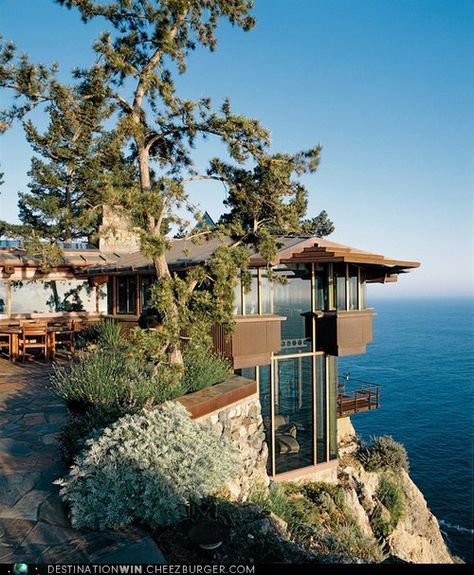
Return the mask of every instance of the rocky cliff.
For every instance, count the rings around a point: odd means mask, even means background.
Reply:
[[[346,500],[364,534],[376,537],[382,542],[383,549],[386,555],[393,556],[410,563],[455,563],[441,534],[439,523],[428,507],[425,498],[406,471],[402,470],[395,472],[380,471],[370,472],[366,471],[354,455],[357,445],[354,433],[348,433],[341,439],[340,450],[340,467],[338,477],[340,484],[345,487]],[[387,487],[394,486],[394,493],[397,489],[399,507],[393,496],[384,498],[384,494],[391,491]]]

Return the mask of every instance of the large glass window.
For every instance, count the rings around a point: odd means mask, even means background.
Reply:
[[[241,315],[242,313],[242,286],[240,277],[238,277],[236,287],[235,285],[234,292],[234,305],[235,315]]]
[[[317,355],[316,358],[316,417],[317,439],[317,463],[327,462],[327,399],[326,376],[326,360],[324,355]]]
[[[274,275],[283,279],[285,284],[278,280],[274,282],[274,313],[288,318],[281,325],[281,335],[282,341],[281,354],[290,354],[312,351],[311,330],[307,328],[311,320],[311,273],[310,268],[302,264],[295,265],[280,266],[274,270]]]
[[[273,442],[271,420],[271,403],[272,399],[271,388],[271,365],[264,365],[257,368],[259,371],[259,393],[261,406],[261,410],[264,428],[266,442],[268,449],[267,471],[270,476],[273,476],[272,463],[272,448]]]
[[[335,294],[336,310],[346,310],[346,268],[345,264],[334,264],[335,286]]]
[[[150,276],[141,276],[140,279],[140,312],[144,309],[149,305],[150,301],[150,289],[154,279]]]
[[[328,299],[328,276],[327,269],[320,265],[315,265],[315,309],[320,310],[326,310],[329,308]]]
[[[96,309],[96,290],[87,281],[71,279],[72,280],[36,280],[12,281],[12,295],[11,310],[12,314],[87,311],[93,313]]]
[[[260,268],[260,284],[261,282],[260,294],[261,298],[260,305],[261,314],[273,314],[273,282],[269,278],[268,270],[265,268]]]
[[[349,273],[348,282],[348,292],[349,296],[348,307],[349,310],[356,310],[359,308],[358,299],[358,270],[357,266],[353,265],[349,265],[348,268]]]
[[[128,276],[117,276],[117,312],[120,314],[136,314],[137,312],[136,306],[137,294],[137,279],[136,275],[132,275]]]
[[[8,312],[7,305],[8,307],[8,287],[7,282],[0,282],[0,315],[7,314]]]
[[[313,403],[312,366],[313,360],[311,356],[285,359],[281,358],[275,363],[274,376],[274,408],[275,418],[274,423],[275,433],[274,440],[275,444],[276,474],[313,465],[314,459],[313,418]]]
[[[254,268],[254,269],[249,270],[251,279],[250,284],[248,291],[244,291],[245,311],[245,315],[253,315],[259,313],[258,304],[258,270]]]
[[[367,290],[366,273],[363,268],[360,268],[360,290],[359,292],[360,296],[360,300],[359,305],[360,309],[366,309],[367,305],[367,294],[366,296]]]
[[[327,356],[327,375],[328,397],[328,414],[329,420],[328,424],[329,444],[329,459],[332,460],[337,458],[337,404],[338,382],[338,373],[337,358],[333,356]]]

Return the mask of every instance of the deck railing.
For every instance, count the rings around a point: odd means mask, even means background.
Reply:
[[[338,417],[345,417],[360,412],[375,409],[380,407],[380,385],[344,377],[341,381],[338,387],[337,406],[337,413]],[[349,381],[355,383],[355,385],[349,385]]]

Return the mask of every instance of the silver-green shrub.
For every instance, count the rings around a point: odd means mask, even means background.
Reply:
[[[242,464],[239,452],[231,443],[198,422],[193,421],[183,406],[171,402],[159,408],[125,416],[103,431],[99,438],[88,441],[88,447],[80,452],[68,476],[56,482],[61,486],[60,495],[69,505],[72,525],[77,528],[83,527],[100,530],[121,527],[137,521],[153,527],[172,524],[185,517],[190,504],[218,490],[229,480],[235,477]]]

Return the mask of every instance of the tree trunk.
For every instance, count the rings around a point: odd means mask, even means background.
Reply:
[[[141,146],[138,149],[138,155],[140,174],[140,180],[142,192],[148,192],[151,188],[151,182],[149,166],[149,154],[148,149]],[[166,253],[153,256],[153,260],[157,278],[171,278],[171,276],[166,258]],[[179,366],[182,370],[184,363],[182,352],[179,346],[170,341],[167,351],[169,364],[173,366]],[[146,223],[147,233],[158,237],[162,233],[160,222],[155,221],[154,218],[148,217]],[[168,310],[171,320],[172,325],[179,326],[179,311],[177,305],[173,302],[170,310]],[[179,341],[179,333],[175,333],[173,339]]]

